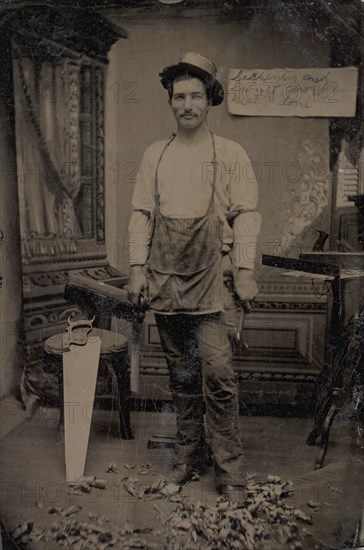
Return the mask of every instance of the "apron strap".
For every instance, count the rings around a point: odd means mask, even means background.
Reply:
[[[212,191],[210,201],[207,212],[207,214],[210,214],[214,212],[214,201],[216,184],[217,174],[217,160],[215,138],[213,132],[210,131],[213,149],[213,158],[212,162],[213,166],[213,178]]]
[[[154,177],[154,190],[155,208],[156,214],[160,214],[160,204],[158,186],[158,171],[160,163],[165,152],[167,148],[174,139],[175,139],[176,135],[174,132],[170,138],[169,138],[162,151],[157,164]]]
[[[212,191],[207,211],[207,215],[213,213],[214,209],[214,201],[216,184],[217,174],[216,147],[215,140],[213,132],[210,131],[210,133],[213,149],[213,158],[212,162],[213,166],[213,178]],[[163,156],[167,148],[175,138],[176,134],[174,132],[165,145],[158,160],[155,172],[154,179],[154,190],[155,206],[155,210],[156,214],[160,214],[160,205],[158,185],[158,170]]]

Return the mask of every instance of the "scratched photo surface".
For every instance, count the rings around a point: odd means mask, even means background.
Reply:
[[[269,550],[340,550],[364,547],[363,468],[364,231],[362,1],[348,1],[137,0],[0,1],[1,270],[0,303],[1,333],[1,549],[42,549]]]

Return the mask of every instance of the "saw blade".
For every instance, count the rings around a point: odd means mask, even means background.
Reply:
[[[66,481],[74,481],[80,478],[84,473],[93,408],[101,345],[101,340],[99,336],[88,337],[88,342],[84,346],[71,345],[69,350],[63,354],[64,413],[65,447]]]

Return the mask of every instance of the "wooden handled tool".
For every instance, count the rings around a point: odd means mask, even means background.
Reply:
[[[129,344],[130,364],[130,387],[131,393],[137,395],[139,394],[140,378],[140,340],[142,325],[145,315],[145,309],[147,306],[147,301],[142,295],[139,300],[138,309],[133,313],[132,326],[132,332]]]
[[[239,302],[240,313],[235,337],[236,343],[241,349],[245,350],[249,347],[247,343],[243,341],[242,336],[243,329],[245,320],[245,316],[251,311],[251,304],[249,301]]]
[[[131,378],[131,389],[132,393],[137,394],[139,390],[140,334],[145,312],[148,307],[148,301],[142,296],[138,305],[133,304],[129,299],[129,295],[126,288],[117,288],[111,285],[98,281],[94,281],[84,276],[74,274],[70,276],[65,288],[65,297],[67,301],[79,304],[83,309],[94,311],[98,314],[106,312],[115,316],[126,320],[132,323],[132,334],[129,343]]]

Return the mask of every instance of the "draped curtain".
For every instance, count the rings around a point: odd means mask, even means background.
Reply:
[[[22,239],[29,241],[35,238],[70,240],[83,237],[74,210],[74,201],[79,192],[81,183],[80,166],[79,99],[80,95],[79,78],[79,66],[70,60],[62,58],[53,62],[45,61],[36,65],[31,57],[21,55],[15,48],[14,71],[14,85],[16,93],[16,129],[17,161]],[[38,246],[36,253],[40,253]]]

